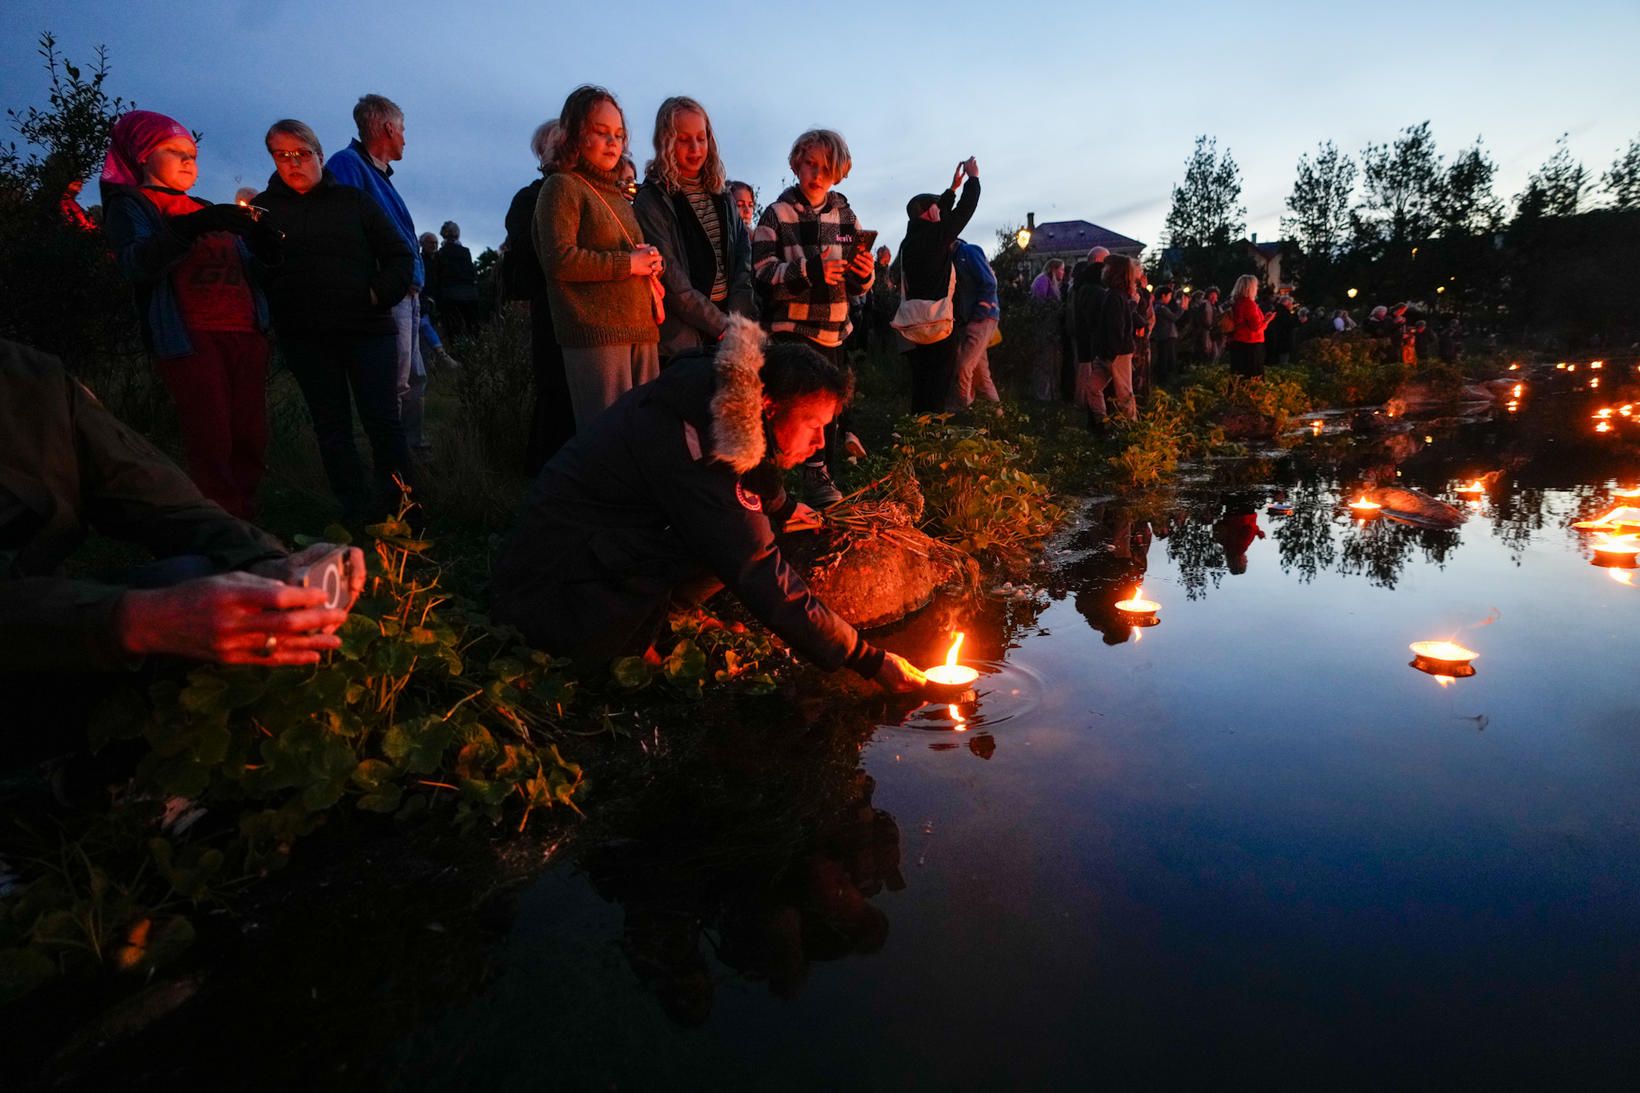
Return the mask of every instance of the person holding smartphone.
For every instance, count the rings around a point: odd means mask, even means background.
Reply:
[[[908,228],[899,253],[902,270],[901,296],[907,300],[937,300],[951,296],[954,282],[953,255],[957,241],[976,210],[980,192],[977,161],[971,157],[957,165],[951,185],[939,195],[919,194],[907,203]],[[959,341],[957,332],[933,343],[912,345],[906,354],[912,375],[912,412],[942,412],[953,384]],[[956,193],[961,186],[960,201]]]

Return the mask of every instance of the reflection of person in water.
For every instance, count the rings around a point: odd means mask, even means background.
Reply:
[[[715,996],[714,971],[703,940],[711,943],[716,959],[748,980],[767,982],[771,992],[786,999],[798,994],[811,962],[879,951],[888,936],[888,917],[869,900],[883,890],[901,890],[899,830],[893,817],[871,805],[874,781],[852,765],[842,784],[824,777],[776,778],[753,791],[736,772],[719,771],[708,800],[699,797],[700,778],[690,777],[692,805],[704,811],[679,822],[679,786],[661,790],[648,819],[592,850],[582,861],[598,893],[624,906],[623,948],[633,971],[676,1023],[693,1028],[708,1019]],[[839,796],[841,800],[798,800],[780,790],[788,786],[798,798],[810,793]]]
[[[1223,511],[1214,525],[1213,535],[1223,548],[1230,573],[1236,575],[1245,573],[1248,565],[1247,551],[1255,538],[1262,539],[1266,537],[1265,531],[1258,526],[1257,502],[1242,495],[1233,495],[1226,500]]]
[[[1131,596],[1148,570],[1148,553],[1153,537],[1150,521],[1137,518],[1128,508],[1100,503],[1089,508],[1090,534],[1098,544],[1088,557],[1077,564],[1075,606],[1108,645],[1122,644],[1131,638],[1132,624],[1114,607],[1117,602]]]

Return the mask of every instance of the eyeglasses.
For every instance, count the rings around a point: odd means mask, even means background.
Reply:
[[[311,159],[317,158],[317,154],[309,150],[300,150],[296,151],[274,151],[270,153],[276,162],[294,166],[299,166]]]

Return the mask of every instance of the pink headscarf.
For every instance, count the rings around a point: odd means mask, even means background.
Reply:
[[[100,179],[102,184],[139,185],[143,178],[142,164],[158,146],[171,139],[179,137],[192,141],[192,133],[175,120],[165,115],[150,111],[134,110],[121,116],[113,126],[110,145]]]

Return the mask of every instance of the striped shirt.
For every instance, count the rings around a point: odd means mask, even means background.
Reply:
[[[753,276],[764,305],[763,322],[771,333],[796,333],[822,346],[839,347],[850,333],[849,298],[868,292],[875,277],[861,280],[850,270],[836,286],[824,283],[822,259],[851,259],[859,227],[845,196],[833,190],[819,211],[810,206],[796,187],[790,187],[764,210],[752,238]]]
[[[713,195],[706,192],[697,179],[683,181],[682,191],[701,226],[708,238],[711,252],[716,258],[716,270],[709,297],[713,303],[721,304],[728,299],[728,288],[726,264],[724,260],[723,229]]]

